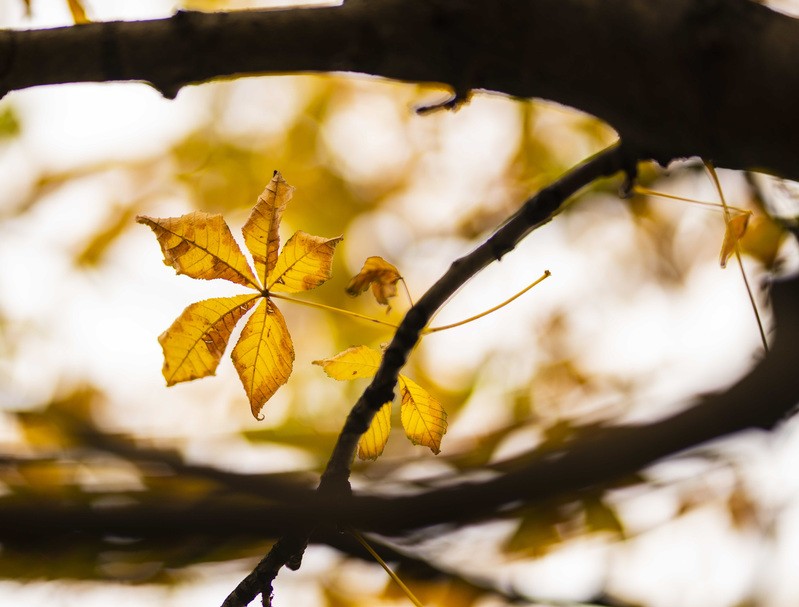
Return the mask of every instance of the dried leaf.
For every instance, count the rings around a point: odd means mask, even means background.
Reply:
[[[278,230],[283,213],[294,192],[294,188],[285,181],[279,172],[275,171],[272,179],[258,199],[256,204],[242,230],[247,247],[252,255],[256,271],[262,284],[267,284],[267,277],[273,270],[277,261],[280,242]]]
[[[311,235],[298,230],[285,244],[267,281],[267,289],[293,293],[312,289],[322,284],[330,278],[332,273],[332,261],[336,245],[343,239],[339,237],[330,239]]]
[[[143,216],[137,216],[137,222],[149,226],[156,235],[164,255],[164,264],[173,266],[177,273],[200,279],[225,279],[260,291],[260,287],[242,252],[221,215],[196,211],[177,218],[160,219]]]
[[[361,438],[358,445],[358,457],[362,460],[375,460],[382,454],[390,434],[391,416],[392,402],[387,402],[378,410],[373,419],[368,430]]]
[[[349,348],[332,357],[315,361],[311,364],[321,366],[329,377],[338,380],[351,380],[359,378],[368,378],[374,376],[381,362],[382,355],[378,350],[362,345]]]
[[[347,294],[354,297],[362,293],[371,285],[372,292],[377,302],[382,305],[389,305],[389,298],[396,296],[397,292],[397,282],[402,278],[397,268],[379,256],[368,257],[361,270],[349,283],[346,289]]]
[[[191,304],[159,338],[164,356],[163,374],[168,386],[214,374],[237,322],[255,303],[259,296],[249,294],[232,297],[209,299]]]
[[[284,318],[276,306],[265,297],[245,325],[239,340],[232,353],[232,359],[249,400],[253,415],[260,420],[259,413],[264,405],[279,388],[287,382],[292,370],[294,358],[294,348]]]
[[[746,232],[751,217],[751,213],[741,213],[730,218],[726,225],[725,235],[720,255],[720,267],[725,268],[730,256],[735,252],[736,246]]]
[[[92,22],[87,16],[85,9],[82,4],[80,0],[67,0],[68,6],[75,24],[84,24]]]
[[[407,436],[415,444],[419,444],[429,447],[434,454],[438,454],[440,450],[440,444],[447,427],[446,414],[441,404],[423,388],[405,376],[399,375],[399,384],[402,402],[401,407],[401,420]]]

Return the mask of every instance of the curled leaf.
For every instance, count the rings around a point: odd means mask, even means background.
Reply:
[[[378,410],[373,419],[368,430],[362,436],[358,445],[358,457],[362,460],[375,460],[382,454],[390,434],[391,416],[391,402],[387,402]]]
[[[379,304],[389,306],[389,298],[396,296],[397,292],[397,282],[402,278],[396,267],[379,256],[373,256],[367,258],[360,272],[351,280],[346,288],[347,294],[354,297],[359,295],[371,286],[372,293]]]
[[[302,231],[297,231],[285,244],[267,281],[267,289],[293,293],[312,289],[324,283],[332,276],[332,261],[336,246],[343,238],[325,238],[308,234]]]
[[[284,319],[278,308],[267,298],[264,298],[247,322],[231,356],[249,400],[253,416],[260,420],[259,414],[264,405],[279,388],[287,382],[293,368],[294,354],[293,345]]]
[[[183,312],[159,338],[164,354],[163,374],[168,386],[214,374],[237,322],[256,302],[258,295],[241,295],[232,297],[209,299],[191,304]]]
[[[725,268],[730,257],[734,252],[738,243],[745,234],[747,230],[752,213],[741,213],[730,218],[726,225],[725,235],[720,255],[720,264],[721,268]]]
[[[278,256],[280,241],[278,230],[283,213],[294,192],[294,188],[287,183],[279,172],[275,171],[271,180],[257,200],[256,204],[242,230],[246,245],[252,255],[256,271],[262,284],[266,284],[268,276],[275,266]]]
[[[359,378],[368,378],[374,376],[381,362],[382,355],[378,350],[362,345],[349,348],[332,357],[315,361],[311,364],[321,366],[328,376],[337,380],[353,380]]]
[[[401,420],[407,436],[413,444],[419,444],[429,447],[434,454],[439,454],[441,441],[447,429],[446,413],[440,403],[423,388],[405,376],[399,375],[399,384],[402,402],[401,407]]]
[[[137,222],[149,226],[156,235],[164,256],[164,263],[173,267],[178,274],[184,274],[193,278],[210,280],[220,278],[259,290],[259,285],[245,257],[232,235],[229,228],[221,215],[196,211],[179,217],[161,219],[138,215]]]

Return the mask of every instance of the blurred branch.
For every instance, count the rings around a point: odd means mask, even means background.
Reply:
[[[221,13],[179,12],[171,18],[137,22],[111,22],[42,30],[0,32],[0,94],[33,86],[73,82],[144,81],[172,99],[183,86],[217,78],[270,73],[357,72],[407,81],[445,83],[455,91],[454,106],[476,88],[524,98],[537,97],[553,100],[588,112],[610,123],[632,149],[663,162],[676,157],[698,155],[726,168],[761,168],[799,179],[794,143],[799,137],[799,125],[785,110],[785,100],[799,97],[799,76],[793,58],[799,55],[799,22],[750,0],[605,0],[433,0],[422,2],[399,0],[347,0],[339,7]]]

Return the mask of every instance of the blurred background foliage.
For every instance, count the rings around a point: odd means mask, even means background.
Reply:
[[[189,280],[164,267],[152,236],[132,221],[137,213],[172,217],[195,209],[224,214],[235,235],[275,168],[298,190],[284,220],[284,237],[298,228],[327,237],[343,234],[331,281],[307,298],[398,322],[408,305],[400,300],[389,315],[367,298],[349,299],[343,289],[368,255],[380,255],[400,267],[415,299],[459,256],[475,246],[529,196],[576,163],[614,141],[612,129],[588,116],[556,105],[478,93],[463,109],[419,115],[413,110],[447,98],[445,89],[357,77],[308,75],[241,79],[186,88],[170,103],[142,84],[62,86],[12,93],[0,102],[0,564],[0,602],[11,604],[82,604],[152,600],[162,604],[217,604],[267,549],[280,530],[258,515],[266,506],[289,503],[299,488],[314,487],[347,412],[366,383],[335,383],[309,363],[357,344],[378,346],[391,338],[380,326],[299,306],[282,306],[298,351],[294,374],[264,410],[266,420],[255,423],[230,364],[221,365],[217,377],[166,390],[160,374],[158,335],[189,302],[229,291],[229,286]],[[389,494],[498,474],[545,450],[556,451],[596,424],[653,420],[686,405],[699,393],[722,389],[747,372],[760,352],[757,329],[738,273],[717,267],[725,227],[720,213],[687,204],[639,195],[621,199],[618,179],[588,187],[560,216],[462,290],[436,320],[436,325],[459,320],[497,304],[550,268],[554,276],[515,303],[477,323],[425,338],[405,371],[443,402],[451,422],[439,457],[393,434],[380,461],[355,465],[355,489]],[[628,605],[789,605],[799,600],[799,582],[789,573],[799,553],[798,435],[793,421],[772,436],[744,435],[665,462],[615,485],[505,512],[499,519],[465,528],[433,530],[413,537],[372,539],[426,605],[486,607],[543,600]],[[346,534],[318,538],[299,573],[281,572],[276,588],[279,605],[401,605],[407,602],[366,553]],[[772,183],[721,170],[728,201],[755,214],[742,248],[753,283],[795,264],[796,252],[780,224],[762,211]],[[690,160],[668,168],[642,167],[642,186],[714,202],[717,197],[699,162]],[[68,8],[34,0],[27,18],[23,1],[0,7],[4,27],[38,27],[69,22]],[[91,19],[167,16],[176,6],[155,0],[138,5],[99,0],[83,3]],[[253,2],[185,0],[183,8],[210,10],[252,8]],[[768,323],[767,295],[758,287],[756,296]]]

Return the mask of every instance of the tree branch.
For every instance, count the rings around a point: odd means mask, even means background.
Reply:
[[[446,83],[461,97],[474,88],[495,91],[522,98],[539,97],[573,106],[606,120],[639,155],[664,162],[676,157],[698,155],[726,168],[762,168],[799,180],[799,163],[795,162],[799,125],[786,110],[786,101],[799,97],[799,71],[794,68],[799,51],[799,22],[750,0],[604,0],[425,0],[347,0],[342,7],[222,13],[180,12],[168,19],[134,22],[110,22],[44,30],[0,32],[0,94],[37,85],[72,82],[147,81],[171,99],[184,85],[225,77],[270,73],[355,72],[408,81]]]

